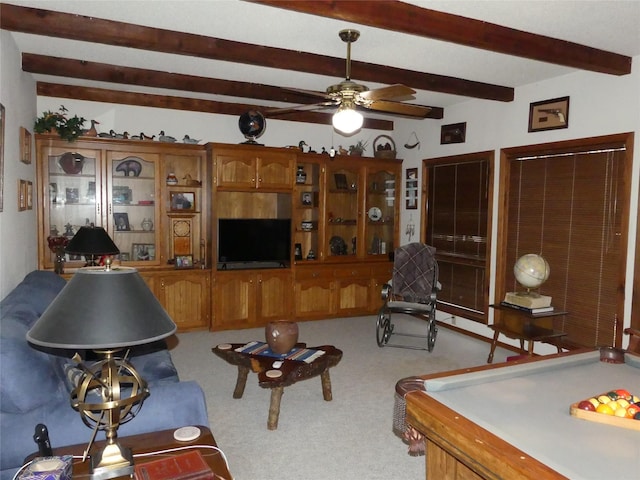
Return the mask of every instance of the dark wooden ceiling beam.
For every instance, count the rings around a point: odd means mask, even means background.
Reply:
[[[125,67],[88,61],[47,56],[27,53],[22,53],[22,68],[25,72],[106,82],[162,88],[177,90],[247,98],[257,98],[265,100],[302,104],[314,102],[318,99],[301,93],[278,87],[260,84],[225,80],[129,67]],[[443,109],[439,107],[430,107],[432,109],[427,118],[443,119]]]
[[[192,111],[239,116],[249,110],[260,110],[269,120],[283,120],[330,125],[332,121],[332,114],[315,112],[299,112],[270,116],[268,110],[275,107],[257,105],[221,102],[208,100],[131,92],[50,83],[46,82],[37,82],[36,89],[37,95],[44,96],[110,103],[132,105],[177,110]],[[370,118],[365,118],[363,128],[392,131],[394,122]]]
[[[251,2],[319,16],[342,20],[389,30],[406,33],[510,55],[597,72],[618,75],[625,75],[631,72],[631,57],[545,36],[522,31],[478,20],[419,7],[399,1],[383,0],[370,1],[348,0],[316,0],[312,1],[286,0],[246,0]]]
[[[244,43],[210,37],[95,18],[2,3],[0,7],[0,28],[7,30],[67,39],[212,59],[344,78],[345,68],[344,58],[340,58]],[[401,83],[416,89],[505,102],[512,101],[514,97],[514,88],[451,77],[353,61],[352,66],[353,78],[359,81],[369,81],[387,84]]]

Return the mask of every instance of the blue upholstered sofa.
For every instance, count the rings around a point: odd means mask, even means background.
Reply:
[[[47,426],[54,453],[57,446],[85,443],[89,441],[91,430],[83,423],[79,413],[70,407],[70,352],[65,356],[53,355],[37,350],[26,341],[26,333],[65,285],[65,280],[52,272],[34,271],[27,275],[23,281],[0,302],[0,480],[9,480],[23,463],[24,458],[38,449],[33,437],[35,426],[40,422]],[[193,381],[181,382],[168,351],[162,343],[132,353],[131,362],[149,384],[150,394],[137,416],[120,427],[118,434],[123,436],[181,427],[187,425],[208,425],[205,398],[200,386]],[[100,433],[98,439],[104,438]]]

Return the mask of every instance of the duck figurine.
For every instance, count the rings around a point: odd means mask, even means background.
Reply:
[[[342,155],[348,155],[349,153],[349,151],[348,150],[343,148],[342,145],[339,145],[338,150],[339,154]]]
[[[160,142],[163,142],[172,143],[176,142],[176,138],[165,134],[164,130],[162,130],[161,132],[160,130],[159,136],[158,138]]]
[[[113,130],[111,130],[107,133],[103,132],[98,134],[98,137],[105,138],[114,138],[115,136],[115,131]]]
[[[187,173],[183,178],[184,181],[185,179],[185,185],[190,186],[201,186],[202,184],[202,182],[198,180],[193,179],[190,174]]]
[[[115,134],[114,132],[114,138],[121,139],[128,139],[129,137],[129,133],[125,131],[124,133],[120,134]]]
[[[100,122],[99,122],[95,120],[91,120],[91,126],[88,130],[83,130],[82,134],[83,136],[96,137],[98,136],[98,133],[96,127]]]
[[[183,143],[190,144],[197,144],[201,141],[198,139],[194,139],[189,136],[190,135],[185,135],[183,138]]]
[[[150,137],[146,136],[142,131],[139,135],[134,135],[130,137],[131,139],[136,140],[143,140],[152,141],[155,137],[155,135]]]

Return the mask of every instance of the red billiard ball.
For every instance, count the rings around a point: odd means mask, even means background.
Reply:
[[[579,402],[578,407],[579,409],[589,411],[594,411],[596,410],[594,406],[591,402],[587,400],[582,400],[584,401]]]

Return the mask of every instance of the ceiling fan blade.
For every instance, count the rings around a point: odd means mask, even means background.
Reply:
[[[285,90],[289,90],[287,91],[295,92],[310,96],[311,97],[330,99],[331,98],[326,92],[322,92],[302,89],[291,87],[279,87]]]
[[[267,116],[276,115],[290,112],[301,111],[316,110],[325,108],[334,107],[338,105],[338,103],[330,101],[322,102],[311,104],[300,105],[280,108],[270,109],[263,113]]]
[[[364,107],[372,110],[420,118],[426,118],[431,111],[431,107],[382,100],[373,102],[369,105]]]
[[[412,89],[402,84],[397,84],[363,92],[358,95],[364,99],[369,101],[382,100],[388,100],[406,97],[408,98],[413,96],[416,92]]]

